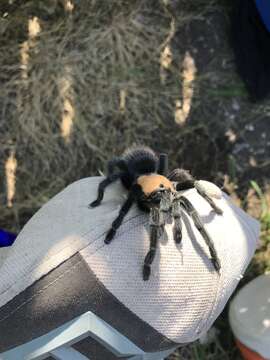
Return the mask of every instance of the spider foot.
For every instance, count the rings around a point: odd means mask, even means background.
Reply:
[[[111,228],[108,232],[104,241],[105,244],[110,244],[110,243],[115,235],[116,231],[115,229]]]
[[[221,268],[221,265],[219,259],[215,258],[211,258],[211,261],[216,271],[219,272]]]
[[[88,208],[92,208],[96,207],[100,205],[101,201],[97,200],[94,201],[88,205]]]
[[[145,258],[145,265],[151,265],[154,259],[155,254],[155,250],[153,249],[151,249],[147,254]]]
[[[182,240],[182,227],[181,218],[179,217],[177,217],[174,219],[175,221],[173,229],[174,241],[175,239],[176,244],[180,244]]]
[[[221,209],[217,207],[216,212],[218,213],[216,214],[222,215],[223,214],[223,210],[221,210]]]
[[[149,279],[151,272],[151,266],[147,264],[144,264],[143,271],[143,280],[145,281],[149,280]]]
[[[222,210],[216,205],[214,201],[213,200],[212,207],[213,209],[218,215],[222,215],[223,214],[223,210]]]
[[[179,229],[175,228],[174,229],[174,239],[176,243],[176,244],[180,244],[182,240],[182,234],[181,229],[179,232]]]

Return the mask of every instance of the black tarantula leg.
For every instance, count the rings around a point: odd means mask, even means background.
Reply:
[[[151,272],[151,265],[154,259],[156,253],[157,241],[157,240],[159,236],[159,227],[157,226],[150,226],[150,249],[146,256],[144,261],[143,272],[143,280],[146,281],[149,279]]]
[[[180,196],[179,199],[181,205],[184,209],[191,217],[196,227],[201,234],[209,249],[211,256],[211,261],[213,265],[218,273],[221,267],[219,259],[217,253],[215,249],[214,244],[206,230],[198,213],[193,206],[189,200],[183,196]]]
[[[181,207],[180,203],[178,199],[175,199],[172,205],[172,215],[174,219],[174,227],[173,229],[174,239],[177,244],[180,244],[182,239],[182,228],[181,211]]]
[[[110,175],[101,182],[98,187],[98,195],[97,199],[90,204],[89,207],[95,207],[99,205],[103,199],[104,195],[104,191],[106,187],[115,181],[120,178],[121,174],[119,172],[118,174],[114,174]]]
[[[169,174],[168,178],[170,181],[177,182],[176,187],[176,189],[177,191],[186,190],[194,187],[195,178],[186,170],[184,169],[175,169]]]
[[[194,177],[186,170],[182,169],[175,169],[169,174],[168,178],[169,180],[177,182],[176,186],[176,190],[178,191],[187,190],[191,188],[196,188],[197,192],[207,201],[212,208],[217,214],[221,215],[223,212],[215,203],[212,199],[206,192],[202,186],[201,186],[199,181],[196,181]]]
[[[158,173],[158,174],[166,176],[168,171],[168,155],[166,154],[160,154],[159,158]]]
[[[116,157],[114,158],[108,162],[108,174],[111,175],[114,171],[115,167],[121,168],[120,169],[125,171],[126,169],[126,165],[125,161],[121,158],[120,157]]]
[[[207,201],[212,208],[218,215],[222,215],[223,213],[223,212],[215,203],[212,199],[206,192],[203,188],[198,181],[195,181],[194,186],[199,194]]]
[[[121,208],[119,212],[118,216],[113,222],[111,228],[108,232],[104,241],[107,244],[109,244],[112,240],[115,235],[117,230],[120,226],[125,216],[128,212],[132,205],[134,200],[134,195],[131,193],[129,193],[129,195],[127,199]]]
[[[161,229],[163,232],[164,224],[164,218],[159,206],[156,206],[151,208],[150,213],[150,249],[146,256],[144,261],[143,272],[143,280],[145,281],[149,279],[151,271],[151,265],[154,259],[156,252],[157,241],[161,234]]]

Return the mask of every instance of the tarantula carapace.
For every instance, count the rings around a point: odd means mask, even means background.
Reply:
[[[105,187],[117,180],[120,179],[124,187],[129,191],[127,199],[121,208],[117,218],[113,222],[105,238],[105,243],[109,244],[112,240],[126,215],[135,201],[140,209],[150,213],[150,248],[145,258],[143,268],[143,279],[148,281],[151,270],[151,265],[155,257],[158,239],[163,233],[165,224],[169,222],[173,223],[173,232],[176,243],[180,243],[182,238],[182,211],[185,211],[191,218],[208,246],[214,268],[219,272],[220,268],[220,263],[213,242],[205,229],[198,213],[191,203],[186,197],[182,195],[182,191],[195,187],[198,192],[210,205],[217,214],[222,215],[222,210],[215,203],[200,181],[196,181],[188,171],[183,169],[176,169],[168,174],[168,158],[166,154],[162,154],[158,157],[149,147],[134,147],[125,151],[121,157],[113,158],[108,164],[108,176],[99,184],[97,199],[89,205],[94,208],[99,205],[103,199]]]

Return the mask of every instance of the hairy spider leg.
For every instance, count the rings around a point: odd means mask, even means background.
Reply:
[[[103,200],[105,188],[109,185],[114,182],[121,177],[122,173],[118,173],[110,175],[101,182],[100,183],[98,187],[98,194],[97,199],[90,204],[89,207],[97,207],[101,202]]]
[[[174,239],[177,244],[180,244],[182,240],[182,219],[181,221],[182,214],[180,202],[177,199],[173,201],[172,208],[172,214],[174,221],[174,227],[173,229]]]
[[[108,162],[108,173],[109,175],[113,174],[115,167],[117,167],[121,170],[126,170],[126,164],[124,160],[120,157],[116,157],[114,158]]]
[[[188,189],[195,188],[200,195],[207,201],[212,208],[218,215],[222,215],[223,211],[218,207],[212,199],[199,184],[199,182],[195,180],[195,179],[187,170],[183,169],[174,169],[168,176],[169,180],[178,182],[177,183],[176,188],[177,191],[188,190]]]
[[[159,229],[155,226],[151,226],[150,229],[150,249],[146,256],[144,261],[143,272],[143,280],[146,281],[149,279],[151,272],[151,265],[154,259],[156,253],[156,249],[158,236]]]
[[[104,241],[107,244],[109,244],[112,240],[115,235],[118,228],[119,228],[122,223],[125,216],[127,214],[131,207],[134,201],[134,194],[131,192],[130,192],[128,197],[124,204],[122,206],[119,212],[118,216],[113,222],[111,226],[111,228],[108,232]]]
[[[163,153],[159,155],[159,157],[158,174],[166,176],[168,172],[168,155]]]
[[[196,227],[202,236],[208,247],[211,255],[211,261],[213,265],[218,273],[221,267],[221,266],[215,247],[213,242],[205,228],[199,215],[192,204],[191,203],[186,197],[182,196],[181,196],[177,199],[181,202],[180,203],[183,208],[192,219]]]
[[[176,189],[177,191],[186,190],[194,187],[195,178],[190,174],[188,170],[177,168],[178,169],[174,169],[169,175],[168,178],[170,181],[177,182],[176,187]]]
[[[215,203],[212,198],[208,196],[208,195],[205,191],[200,185],[197,181],[195,181],[194,186],[199,194],[209,203],[212,208],[218,215],[222,215],[223,213],[223,212]]]
[[[159,207],[152,207],[150,213],[150,249],[146,256],[144,261],[143,272],[143,280],[146,281],[149,279],[151,272],[151,265],[156,255],[157,241],[160,235],[161,231],[160,231],[164,226],[164,217],[163,217]]]

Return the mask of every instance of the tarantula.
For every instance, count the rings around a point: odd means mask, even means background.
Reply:
[[[103,198],[105,188],[116,180],[120,179],[124,187],[129,191],[127,199],[121,208],[117,217],[113,222],[105,238],[105,243],[108,244],[112,241],[125,216],[135,201],[140,209],[150,213],[150,248],[145,258],[143,268],[143,279],[148,281],[151,271],[151,265],[155,257],[158,239],[163,233],[165,224],[174,220],[173,229],[175,242],[179,244],[182,238],[182,220],[181,222],[182,211],[185,211],[192,219],[197,229],[199,230],[209,249],[212,263],[218,273],[221,266],[213,243],[202,222],[198,213],[188,199],[179,191],[195,188],[198,192],[210,205],[217,214],[222,214],[222,210],[217,206],[200,182],[195,180],[188,170],[180,169],[175,169],[167,175],[168,171],[168,158],[166,154],[160,154],[159,158],[149,147],[134,147],[125,151],[121,157],[117,157],[108,162],[108,176],[98,185],[98,194],[97,199],[90,204],[89,207],[95,207],[99,205]]]

